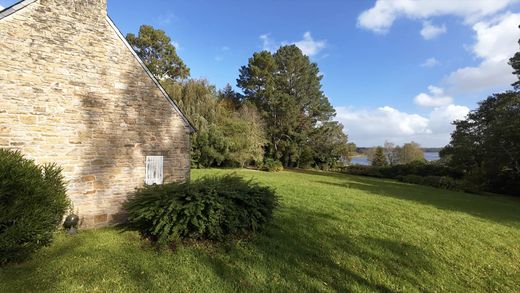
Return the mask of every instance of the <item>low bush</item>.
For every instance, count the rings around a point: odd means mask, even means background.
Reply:
[[[445,176],[426,176],[410,175],[402,176],[398,178],[399,181],[409,183],[428,186],[450,190],[462,191],[472,193],[480,193],[481,189],[477,186],[469,181],[460,179],[458,180]]]
[[[66,194],[65,184],[60,168],[53,164],[41,166],[37,165],[31,160],[26,159],[18,152],[0,149],[0,265],[10,262],[16,262],[23,261],[38,249],[49,244],[52,240],[53,236],[70,204]]]
[[[422,176],[424,177],[428,176],[449,177],[456,179],[462,179],[463,173],[459,171],[439,163],[435,162],[427,162],[416,161],[406,164],[401,164],[385,167],[379,170],[385,178],[393,178],[395,179],[401,176],[412,175]]]
[[[283,164],[279,161],[278,160],[266,159],[261,168],[261,170],[271,172],[278,172],[283,171]]]
[[[243,236],[263,229],[271,218],[278,201],[275,192],[270,188],[261,186],[256,183],[245,180],[235,175],[229,175],[222,177],[209,177],[183,183],[174,183],[157,186],[148,186],[138,190],[124,205],[128,215],[128,223],[131,228],[139,230],[144,236],[159,244],[175,243],[181,240],[222,240],[229,236]]]
[[[381,167],[370,166],[358,165],[354,165],[344,168],[342,172],[347,173],[352,175],[365,176],[379,178],[384,178],[383,174],[379,171],[383,168]]]

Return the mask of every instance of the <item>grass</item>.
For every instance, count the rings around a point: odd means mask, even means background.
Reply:
[[[294,171],[268,173],[245,170],[193,170],[193,177],[234,172],[276,188],[281,197],[281,206],[268,230],[250,240],[216,245],[201,244],[179,248],[176,252],[154,250],[148,243],[141,241],[137,233],[114,229],[83,231],[76,237],[66,237],[60,234],[53,245],[38,252],[32,260],[0,269],[0,292],[27,291],[69,292],[94,291],[106,292],[167,291],[184,292],[263,291],[291,292],[308,291],[469,291],[520,292],[520,201],[515,198],[478,196],[383,180],[327,173]]]

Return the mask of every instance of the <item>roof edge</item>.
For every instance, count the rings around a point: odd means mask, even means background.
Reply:
[[[0,20],[18,11],[35,2],[39,0],[22,0],[0,11]]]
[[[106,19],[109,25],[116,33],[119,38],[120,38],[148,75],[153,81],[167,100],[172,106],[180,115],[182,119],[188,127],[191,133],[196,132],[197,130],[193,123],[189,120],[184,112],[180,109],[176,103],[165,90],[158,81],[153,75],[145,64],[128,42],[119,29],[112,20],[107,13]],[[13,14],[38,0],[22,0],[0,11],[0,20],[8,16]]]
[[[170,96],[155,77],[137,54],[130,44],[128,42],[119,29],[112,20],[108,14],[106,18],[108,23],[114,30],[118,36],[136,59],[138,62],[164,95],[168,102],[172,105],[174,109],[178,111],[181,117],[190,129],[190,133],[196,132],[197,130],[195,126],[192,123],[187,117],[185,113],[180,109],[176,103]],[[33,1],[38,1],[36,0],[30,0]]]

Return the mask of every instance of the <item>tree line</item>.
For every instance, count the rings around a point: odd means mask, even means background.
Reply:
[[[418,143],[412,142],[403,144],[403,146],[396,145],[393,143],[385,140],[384,146],[379,146],[372,148],[367,151],[367,156],[372,166],[378,167],[391,166],[402,164],[406,164],[418,161],[423,162],[425,161],[424,152]]]
[[[466,119],[453,122],[457,129],[452,133],[450,143],[440,153],[442,159],[447,165],[463,172],[465,179],[477,188],[481,190],[520,196],[520,52],[517,52],[509,61],[517,80],[512,84],[513,89],[505,92],[493,94],[480,102],[478,108],[470,112]]]
[[[151,26],[142,25],[137,36],[130,33],[125,37],[167,92],[180,106],[198,130],[193,136],[191,154],[194,165],[201,167],[262,165],[266,160],[279,162],[285,167],[309,167],[327,169],[335,167],[345,161],[352,149],[340,123],[334,120],[336,112],[321,89],[321,75],[317,64],[312,62],[296,45],[283,46],[273,53],[267,51],[255,52],[246,65],[240,68],[237,85],[243,93],[236,93],[229,84],[223,90],[218,90],[206,80],[189,79],[190,70],[177,54],[176,49],[164,31],[156,29]]]

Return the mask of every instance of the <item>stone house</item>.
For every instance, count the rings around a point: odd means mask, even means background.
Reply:
[[[62,167],[68,183],[68,193],[82,221],[82,227],[101,227],[120,222],[124,217],[121,206],[129,194],[145,183],[157,183],[186,180],[190,173],[190,135],[194,130],[193,126],[148,70],[107,15],[106,0],[24,0],[0,12],[0,147],[19,150],[38,163],[56,163]]]

